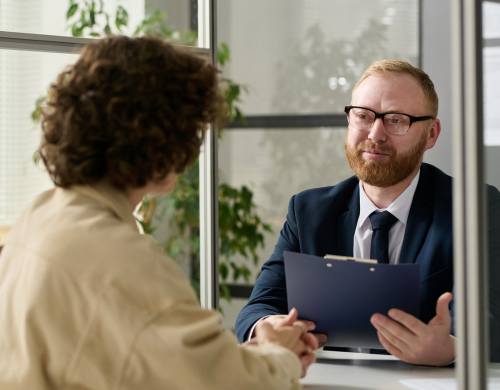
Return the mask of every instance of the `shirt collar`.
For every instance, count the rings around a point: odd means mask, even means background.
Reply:
[[[360,190],[360,215],[358,221],[358,228],[360,228],[374,211],[383,211],[387,210],[406,226],[409,213],[412,202],[420,176],[420,170],[410,184],[400,196],[394,200],[392,204],[386,209],[380,209],[376,207],[366,194],[361,181],[359,182]]]

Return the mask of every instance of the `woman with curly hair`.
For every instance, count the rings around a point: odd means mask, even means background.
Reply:
[[[310,349],[317,348],[316,339],[305,331],[294,309],[278,328],[262,323],[256,339],[239,347],[233,334],[222,330],[219,313],[201,309],[189,282],[177,265],[165,256],[151,238],[139,233],[132,212],[146,194],[156,195],[172,192],[177,177],[198,155],[207,125],[217,119],[222,104],[217,89],[217,70],[203,59],[158,40],[147,38],[114,37],[93,42],[84,48],[78,61],[66,69],[51,86],[50,100],[42,119],[43,138],[38,153],[56,186],[36,198],[12,229],[0,258],[0,389],[260,389],[300,387],[298,380],[315,358]]]

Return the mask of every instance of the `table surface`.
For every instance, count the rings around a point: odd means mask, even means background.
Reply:
[[[453,367],[439,367],[417,366],[403,362],[393,356],[317,350],[316,352],[317,362],[309,367],[307,375],[301,381],[305,389],[310,390],[404,390],[410,390],[410,388],[400,383],[401,379],[448,378],[452,378],[456,375]],[[490,370],[490,376],[500,377],[500,364],[492,364]]]

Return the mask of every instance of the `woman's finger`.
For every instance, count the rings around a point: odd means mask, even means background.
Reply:
[[[314,363],[316,361],[316,357],[313,352],[305,354],[299,357],[302,365],[302,377],[304,377],[305,376],[310,365]]]

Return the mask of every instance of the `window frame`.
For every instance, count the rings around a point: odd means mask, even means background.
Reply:
[[[483,105],[483,76],[482,0],[463,0],[452,3],[452,30],[451,40],[453,51],[452,73],[453,81],[453,148],[455,152],[453,156],[454,179],[453,184],[453,219],[456,334],[458,338],[456,359],[458,387],[463,390],[486,390],[489,364],[489,337],[487,317],[488,309],[488,263],[486,198],[484,180]]]

